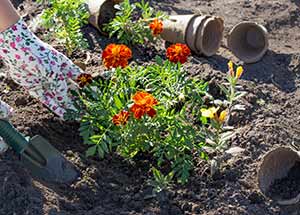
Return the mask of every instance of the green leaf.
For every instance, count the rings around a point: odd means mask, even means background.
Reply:
[[[96,154],[97,146],[98,145],[94,145],[94,146],[88,148],[87,152],[86,150],[86,155],[87,157],[92,156]]]
[[[106,142],[104,140],[101,145],[105,153],[109,153],[109,150]]]
[[[105,154],[104,153],[103,148],[102,150],[101,146],[97,146],[98,154],[101,159],[103,159]]]
[[[157,55],[155,58],[155,61],[158,65],[163,66],[163,61],[161,57]]]
[[[117,108],[119,109],[123,109],[123,107],[124,109],[123,104],[120,99],[116,94],[114,97],[114,100]]]

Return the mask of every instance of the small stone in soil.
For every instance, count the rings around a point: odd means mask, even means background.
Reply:
[[[268,195],[273,197],[275,199],[290,199],[295,198],[299,193],[300,195],[300,162],[296,162],[295,164],[290,170],[287,176],[287,177],[281,179],[275,180],[275,181],[271,186]]]
[[[18,106],[23,106],[27,104],[27,102],[28,102],[26,97],[19,97],[15,100],[15,104]]]
[[[251,202],[253,204],[258,204],[262,203],[264,199],[263,200],[263,196],[259,193],[254,191],[254,192],[251,193],[248,197],[248,198]]]

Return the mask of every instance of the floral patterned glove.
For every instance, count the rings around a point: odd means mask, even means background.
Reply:
[[[30,31],[24,21],[21,18],[18,22],[3,32],[0,32],[0,57],[6,64],[9,68],[9,74],[14,81],[28,90],[31,95],[42,102],[51,110],[62,118],[67,109],[75,109],[73,105],[71,97],[68,90],[71,83],[70,80],[76,80],[79,75],[83,73],[83,71],[64,55],[49,45],[43,42]]]
[[[13,110],[9,105],[4,102],[0,100],[0,119],[6,119],[10,118],[13,113]],[[4,153],[8,148],[8,146],[2,138],[0,136],[0,154]]]

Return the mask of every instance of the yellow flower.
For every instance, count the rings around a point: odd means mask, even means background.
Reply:
[[[236,71],[236,77],[237,79],[240,78],[243,72],[244,71],[242,66],[239,66]]]
[[[211,107],[208,109],[201,109],[202,116],[208,118],[213,119],[220,123],[223,123],[226,119],[227,115],[227,111],[225,110],[223,110],[220,114],[219,116],[218,113],[217,113],[219,109],[220,108]]]
[[[215,116],[218,110],[218,108],[212,107],[208,109],[201,109],[202,116],[208,118],[212,119],[216,117]]]
[[[233,62],[231,61],[228,62],[228,67],[230,76],[232,76],[233,78],[234,75]]]
[[[231,60],[228,62],[228,66],[229,70],[233,70],[233,62]]]
[[[227,111],[225,110],[223,110],[220,114],[219,118],[218,116],[218,121],[222,123],[224,122],[227,116]]]

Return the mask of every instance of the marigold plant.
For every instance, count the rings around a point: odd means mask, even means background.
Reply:
[[[114,70],[107,71],[102,78],[93,81],[93,83],[82,89],[77,95],[82,103],[83,116],[80,129],[80,133],[84,140],[84,143],[88,145],[87,155],[90,156],[97,154],[102,158],[108,153],[115,151],[125,158],[130,159],[134,158],[137,154],[152,154],[154,165],[158,171],[163,167],[168,166],[169,176],[173,175],[179,182],[183,183],[187,182],[190,172],[193,168],[193,155],[196,153],[204,159],[208,159],[203,147],[205,140],[202,134],[202,126],[199,124],[194,125],[194,120],[199,114],[200,110],[203,106],[203,101],[202,97],[207,94],[207,84],[200,80],[189,77],[187,72],[180,65],[157,58],[157,63],[146,66],[139,66],[123,68],[119,67]]]
[[[232,106],[225,102],[217,102],[208,92],[209,84],[189,75],[180,62],[163,61],[160,57],[156,57],[156,63],[143,66],[132,65],[124,68],[120,66],[113,70],[106,71],[101,78],[94,79],[92,83],[74,93],[79,99],[79,113],[83,115],[80,128],[80,134],[88,148],[86,153],[87,157],[97,155],[103,159],[107,153],[114,152],[127,159],[133,159],[139,154],[139,158],[151,156],[151,167],[155,180],[157,190],[165,189],[173,178],[182,183],[186,183],[193,168],[195,158],[201,158],[207,160],[214,157],[208,153],[212,148],[217,155],[223,152],[227,145],[229,139],[233,137],[234,131],[228,130],[227,124]],[[243,71],[239,69],[235,73],[229,72],[232,81],[239,79]],[[229,70],[232,64],[229,63]]]
[[[191,53],[191,52],[188,46],[184,44],[176,43],[178,44],[174,44],[167,48],[166,55],[169,60],[174,63],[176,63],[181,62],[179,63],[183,64],[187,61],[188,57]]]
[[[108,68],[114,68],[121,67],[123,68],[127,66],[128,64],[129,59],[133,58],[132,57],[132,52],[130,48],[129,49],[126,45],[120,44],[122,45],[116,44],[109,44],[104,50],[102,54],[102,58],[104,65]]]
[[[161,20],[168,18],[161,11],[157,11],[149,5],[149,3],[143,0],[132,3],[128,0],[123,0],[120,4],[116,5],[117,12],[115,18],[109,23],[105,26],[105,30],[109,33],[109,37],[116,36],[119,41],[125,44],[143,45],[147,42],[155,42],[157,36],[161,33],[162,29],[162,24]]]

